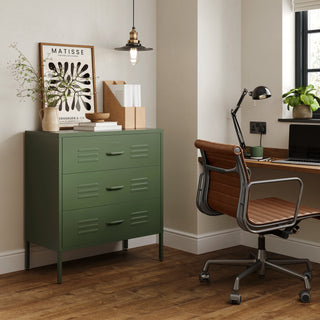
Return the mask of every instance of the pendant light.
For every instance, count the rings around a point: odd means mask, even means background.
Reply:
[[[138,34],[135,28],[134,23],[134,0],[133,1],[133,24],[132,29],[130,32],[130,37],[126,45],[122,47],[116,48],[115,49],[115,50],[122,51],[129,51],[130,61],[133,66],[137,63],[138,59],[138,51],[150,51],[154,49],[152,48],[147,48],[141,45],[140,40],[138,40]]]

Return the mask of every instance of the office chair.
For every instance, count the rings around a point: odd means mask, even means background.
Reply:
[[[204,172],[200,174],[197,195],[197,207],[201,212],[211,216],[215,216],[223,214],[236,218],[239,226],[244,230],[258,235],[258,250],[257,254],[250,253],[250,258],[239,260],[207,260],[200,275],[200,282],[208,281],[210,277],[208,270],[210,265],[214,264],[231,265],[242,265],[247,267],[235,280],[232,293],[229,300],[231,304],[241,304],[241,297],[239,290],[240,280],[252,273],[257,272],[262,279],[268,268],[283,272],[304,281],[305,289],[299,293],[300,301],[309,302],[311,297],[310,292],[311,287],[310,282],[312,275],[312,265],[308,259],[284,259],[280,260],[268,259],[265,247],[265,234],[272,234],[287,239],[289,235],[297,231],[299,222],[304,219],[320,217],[320,212],[315,209],[300,206],[303,188],[303,181],[296,177],[256,181],[250,181],[250,172],[245,163],[242,149],[236,145],[220,144],[196,139],[195,145],[201,152],[201,160]],[[296,204],[278,198],[272,197],[254,200],[250,200],[250,193],[252,188],[260,185],[278,183],[284,184],[293,183],[297,188],[298,194]],[[284,267],[284,265],[305,263],[308,270],[303,273],[299,273]]]

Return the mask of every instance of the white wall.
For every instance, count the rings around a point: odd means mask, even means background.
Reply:
[[[263,140],[263,146],[287,147],[288,125],[276,121],[282,114],[281,94],[284,87],[290,87],[290,75],[293,59],[288,57],[291,51],[285,43],[292,46],[292,40],[287,35],[293,23],[289,9],[291,0],[136,0],[135,22],[139,37],[144,45],[154,47],[154,51],[141,54],[141,61],[134,68],[130,65],[126,53],[116,52],[112,48],[124,45],[128,39],[132,21],[131,0],[70,0],[66,1],[30,0],[22,6],[20,0],[0,1],[0,34],[2,42],[0,49],[0,76],[2,112],[0,123],[0,174],[1,178],[0,243],[0,259],[8,252],[23,252],[23,204],[24,198],[23,131],[41,128],[38,116],[39,105],[30,101],[22,102],[15,96],[16,84],[7,69],[7,62],[15,58],[15,53],[7,47],[14,41],[34,64],[38,65],[38,42],[85,44],[94,45],[95,49],[98,100],[98,110],[102,112],[102,80],[125,80],[130,83],[141,83],[143,104],[147,107],[147,127],[156,126],[164,128],[165,174],[164,178],[165,188],[165,227],[180,231],[195,243],[205,239],[202,234],[234,228],[235,222],[225,217],[210,218],[196,212],[195,195],[198,175],[197,156],[193,143],[196,138],[206,139],[232,143],[237,142],[229,115],[229,111],[237,101],[244,87],[251,89],[260,84],[269,86],[273,94],[273,98],[254,104],[246,97],[239,114],[247,145],[258,143],[258,136],[248,134],[249,120],[266,120],[268,133]],[[302,177],[307,183],[304,203],[316,206],[319,186],[316,178],[306,174]],[[297,237],[307,241],[318,243],[317,234],[320,221],[305,222],[306,228]],[[279,176],[280,172],[270,172],[255,170],[254,177]]]
[[[239,98],[243,88],[252,90],[259,85],[267,85],[272,92],[272,98],[255,102],[248,95],[240,108],[239,118],[247,144],[256,146],[259,142],[259,135],[249,134],[249,121],[267,121],[267,135],[263,137],[263,145],[269,147],[287,148],[289,123],[278,123],[278,118],[287,113],[283,109],[281,94],[294,85],[294,16],[290,0],[245,0],[239,1],[227,0],[198,0],[198,26],[197,40],[198,46],[197,59],[198,63],[197,100],[197,128],[198,138],[227,143],[237,143],[232,123],[229,114]],[[182,249],[200,253],[234,244],[233,240],[237,238],[236,223],[233,219],[223,216],[213,218],[198,213],[196,232],[189,227],[190,219],[175,225],[180,232],[169,231],[171,243],[176,241]],[[315,244],[315,253],[319,242],[317,232],[320,221],[308,221],[302,223],[302,231],[293,238],[292,242],[309,249]],[[316,190],[320,187],[317,177],[305,174],[300,176],[305,182],[305,192],[303,203],[310,206],[319,207]],[[292,176],[292,173],[278,171],[254,169],[252,173],[253,179],[266,179],[276,177]],[[281,195],[290,200],[294,200],[292,189],[271,188],[276,195]],[[179,144],[188,148],[192,142],[188,136],[179,136]],[[169,213],[171,221],[182,215],[177,208]],[[247,235],[242,234],[243,242],[235,242],[251,245]],[[277,250],[284,254],[287,248],[285,242]],[[180,192],[191,189],[187,186],[181,186]],[[179,17],[175,24],[183,23],[183,19]],[[180,58],[175,61],[181,69]],[[187,214],[192,215],[192,204]],[[303,250],[295,253],[303,256]],[[268,194],[259,192],[262,197]],[[161,113],[160,104],[157,113]],[[189,176],[195,173],[189,170]],[[173,200],[177,193],[172,193]],[[161,69],[164,65],[158,62]],[[313,259],[314,253],[308,256]],[[179,105],[174,106],[179,111]],[[188,164],[182,164],[186,169]],[[177,38],[174,32],[172,37]],[[190,128],[194,128],[193,122]]]
[[[241,126],[245,139],[247,145],[259,145],[259,135],[249,133],[249,121],[267,121],[267,135],[263,136],[262,142],[264,147],[286,148],[288,143],[287,124],[280,123],[277,119],[282,117],[282,101],[281,97],[282,93],[282,1],[278,0],[242,0],[242,87],[252,90],[257,86],[264,85],[271,89],[272,97],[268,99],[259,101],[252,100],[248,95],[241,106],[241,111],[242,121]]]
[[[282,3],[282,92],[286,92],[295,87],[295,15],[292,9],[292,0],[283,0]],[[289,110],[287,110],[287,106],[283,104],[282,113],[282,118],[292,118],[292,108]],[[287,127],[283,126],[285,128]]]
[[[40,123],[38,115],[39,104],[31,101],[20,102],[16,95],[16,84],[7,68],[7,63],[15,59],[16,53],[7,46],[16,41],[18,46],[34,65],[38,65],[38,42],[94,45],[95,50],[97,85],[98,111],[102,111],[102,80],[124,80],[130,83],[140,83],[142,87],[142,102],[146,107],[146,122],[148,127],[155,127],[156,121],[156,0],[135,0],[135,25],[143,45],[154,47],[154,51],[142,53],[140,61],[135,67],[131,66],[126,53],[114,51],[112,48],[122,46],[127,42],[132,25],[132,0],[71,0],[65,1],[31,0],[24,2],[17,0],[4,1],[0,1],[0,36],[1,40],[0,55],[0,98],[1,102],[0,143],[1,148],[0,169],[1,182],[0,197],[1,208],[0,213],[0,256],[6,252],[23,249],[24,223],[24,147],[23,143],[25,130],[33,130],[40,129]]]
[[[252,90],[255,86],[263,84],[269,87],[272,93],[272,98],[255,102],[248,96],[241,107],[242,117],[241,125],[247,145],[257,145],[259,141],[259,135],[249,134],[249,121],[267,121],[267,133],[263,138],[262,143],[264,147],[288,148],[289,123],[278,122],[278,118],[289,115],[282,103],[281,94],[294,86],[294,15],[290,0],[242,0],[242,86]],[[252,169],[252,180],[286,177],[294,175],[300,177],[304,182],[304,193],[301,204],[320,209],[320,204],[317,190],[320,188],[320,181],[318,175],[262,169]],[[301,231],[291,239],[309,243],[315,248],[319,248],[320,243],[319,234],[320,221],[311,219],[301,223]],[[267,191],[295,202],[294,193],[290,186],[284,189],[278,186],[274,186]],[[257,196],[265,197],[270,194],[265,192],[260,192]],[[264,42],[257,39],[264,39]]]
[[[164,129],[164,227],[186,232],[197,233],[195,196],[197,176],[196,150],[193,144],[197,136],[197,0],[162,0],[157,2],[157,126]]]
[[[198,120],[197,124],[198,132],[198,138],[200,139],[224,143],[238,143],[231,118],[230,112],[237,102],[241,94],[241,1],[237,0],[198,0]],[[198,234],[212,232],[236,226],[235,220],[229,217],[222,216],[213,218],[200,213],[198,215]]]

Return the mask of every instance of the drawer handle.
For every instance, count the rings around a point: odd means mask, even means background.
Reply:
[[[116,152],[107,152],[106,155],[109,156],[116,156],[124,154],[124,151],[118,151]]]
[[[118,225],[124,222],[126,220],[122,219],[121,220],[117,220],[109,222],[106,223],[107,226],[111,226]]]
[[[113,191],[120,190],[124,188],[124,185],[118,185],[120,186],[116,186],[106,187],[107,192],[108,191]]]

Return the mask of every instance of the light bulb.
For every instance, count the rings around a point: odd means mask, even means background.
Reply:
[[[138,62],[138,52],[137,48],[130,48],[129,54],[130,56],[130,61],[133,66]]]

